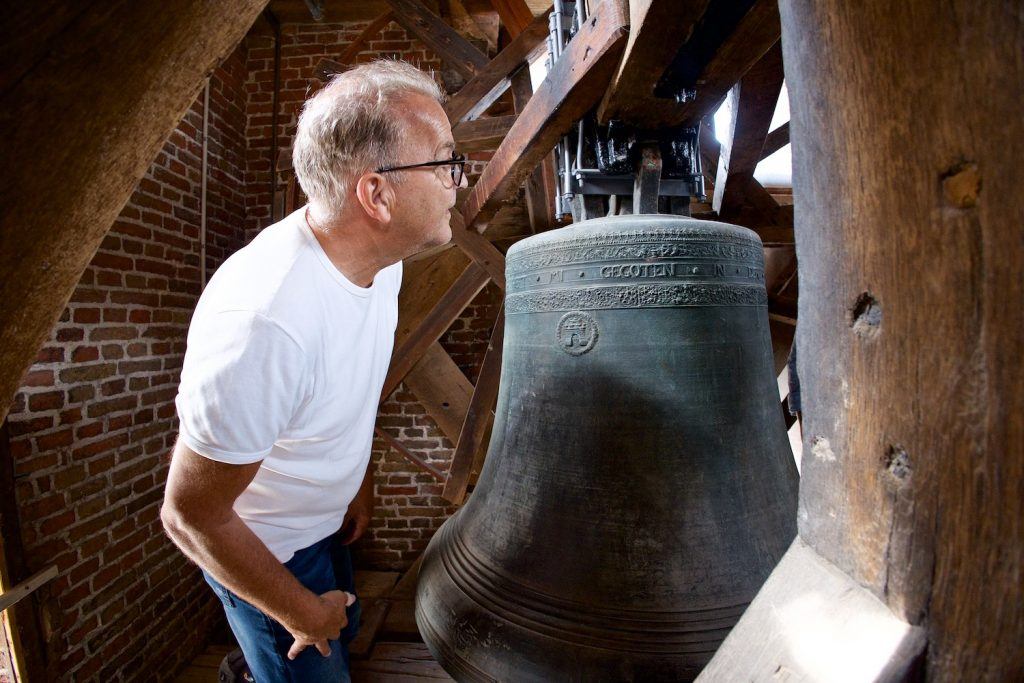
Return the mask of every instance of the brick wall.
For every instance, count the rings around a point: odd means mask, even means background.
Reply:
[[[201,94],[164,146],[101,245],[39,356],[24,378],[9,419],[19,513],[28,566],[32,572],[55,563],[61,574],[39,594],[52,629],[51,651],[59,658],[56,668],[63,679],[111,681],[148,675],[168,678],[181,658],[191,656],[220,613],[199,575],[163,534],[158,513],[167,471],[166,458],[177,429],[173,403],[183,356],[187,326],[200,290],[200,232],[203,99]],[[242,243],[244,219],[244,50],[238,50],[216,71],[211,82],[207,224],[207,267],[211,271]]]

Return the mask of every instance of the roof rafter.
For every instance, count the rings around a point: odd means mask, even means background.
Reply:
[[[461,88],[457,94],[451,98],[446,106],[446,112],[453,123],[478,118],[499,97],[509,88],[511,76],[527,63],[537,57],[546,47],[545,40],[548,34],[548,11],[538,17],[503,50]]]
[[[385,0],[392,8],[394,21],[418,38],[453,68],[466,78],[471,79],[489,63],[487,57],[460,34],[417,0]]]

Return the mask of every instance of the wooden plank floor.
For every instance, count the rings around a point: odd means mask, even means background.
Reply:
[[[423,683],[454,680],[434,661],[419,635],[413,617],[413,600],[418,563],[402,578],[397,572],[356,572],[357,591],[363,603],[363,616],[359,634],[352,644],[351,674],[353,683]],[[221,644],[210,644],[176,679],[176,683],[218,683],[218,669],[222,660],[236,646]]]

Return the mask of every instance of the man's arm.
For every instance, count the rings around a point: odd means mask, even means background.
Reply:
[[[362,483],[355,497],[350,503],[340,530],[340,542],[345,545],[350,544],[359,539],[368,527],[373,516],[374,502],[374,466],[372,456],[366,470]]]
[[[325,657],[331,653],[326,640],[338,638],[347,621],[345,607],[351,596],[336,590],[318,596],[302,586],[234,512],[233,503],[257,474],[260,464],[234,465],[213,461],[196,453],[179,440],[175,447],[167,483],[161,517],[166,533],[184,553],[231,591],[279,622],[296,638],[288,656],[293,659],[305,646],[314,645]]]

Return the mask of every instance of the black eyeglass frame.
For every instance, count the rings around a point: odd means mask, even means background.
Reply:
[[[380,173],[412,169],[432,167],[451,166],[451,177],[456,188],[460,185],[464,172],[464,166],[469,160],[463,155],[457,155],[449,159],[426,162],[415,164],[380,168],[375,172]]]

